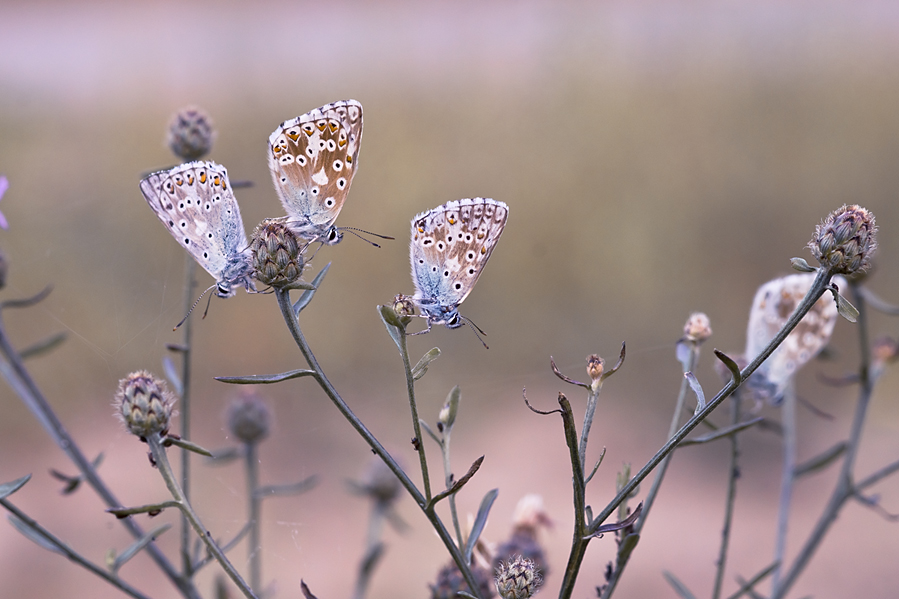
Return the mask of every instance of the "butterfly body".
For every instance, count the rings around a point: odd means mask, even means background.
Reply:
[[[411,299],[428,319],[428,325],[443,324],[448,328],[457,328],[465,324],[457,309],[473,288],[501,235],[508,217],[508,207],[505,203],[487,198],[474,198],[452,201],[416,216],[411,223],[410,261],[416,293]]]
[[[362,134],[362,105],[354,100],[344,100],[323,106],[281,124],[270,136],[268,159],[274,185],[288,217],[288,225],[295,234],[309,241],[316,241],[332,245],[338,243],[343,236],[334,224],[346,198],[357,167]]]
[[[151,209],[175,238],[207,272],[216,278],[217,296],[229,297],[235,294],[237,287],[243,286],[249,291],[255,291],[252,275],[251,257],[238,205],[224,167],[213,162],[197,161],[180,165],[171,169],[150,174],[140,182],[140,189]]]
[[[828,293],[820,298],[786,338],[749,378],[746,383],[748,389],[756,399],[768,401],[771,405],[780,405],[796,372],[819,353],[827,345],[837,320],[838,311],[832,296]],[[812,273],[790,275],[770,281],[758,289],[751,308],[747,333],[746,360],[753,360],[770,342],[787,321],[810,289],[816,275]],[[834,277],[833,282],[841,287],[847,283],[842,277]]]

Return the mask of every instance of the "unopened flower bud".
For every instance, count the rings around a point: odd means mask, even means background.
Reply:
[[[592,354],[587,357],[587,373],[594,382],[601,378],[604,370],[604,360],[596,354]]]
[[[210,151],[216,135],[213,123],[207,114],[198,107],[192,106],[179,110],[172,118],[169,124],[167,138],[167,144],[174,154],[185,161],[192,161],[200,159]]]
[[[495,581],[498,592],[503,599],[527,599],[536,594],[543,582],[542,577],[532,561],[526,558],[518,557],[507,563],[502,563],[497,570]]]
[[[835,273],[849,275],[866,269],[870,264],[870,258],[876,248],[876,227],[874,215],[866,209],[857,205],[844,206],[828,215],[822,223],[816,227],[816,231],[808,246],[821,265]]]
[[[149,372],[139,371],[130,374],[120,381],[114,403],[117,414],[132,434],[145,438],[155,433],[166,434],[173,414],[174,398],[167,389],[164,382]]]
[[[261,222],[253,232],[250,244],[256,278],[264,284],[274,287],[287,287],[298,281],[303,271],[305,263],[303,253],[307,244],[300,239],[287,227],[285,218],[267,219]]]
[[[255,443],[267,437],[270,431],[271,411],[259,394],[251,391],[243,394],[232,401],[228,408],[227,415],[228,426],[231,433],[244,443],[249,444]]]
[[[710,325],[710,320],[706,314],[701,312],[694,312],[688,319],[684,327],[684,340],[691,343],[698,344],[702,343],[711,336],[712,332]]]

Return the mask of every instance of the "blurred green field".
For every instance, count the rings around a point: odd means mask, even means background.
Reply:
[[[899,12],[891,3],[644,3],[227,3],[3,3],[0,7],[0,170],[11,182],[0,208],[11,225],[0,237],[11,271],[1,299],[29,296],[52,284],[52,296],[35,309],[3,311],[4,325],[20,347],[59,330],[69,334],[65,346],[29,363],[35,377],[88,454],[106,453],[102,472],[125,504],[161,500],[165,490],[139,445],[111,418],[110,402],[118,380],[139,367],[160,372],[166,344],[181,340],[171,327],[182,318],[184,253],[148,209],[136,185],[142,173],[174,164],[162,141],[170,114],[191,103],[209,111],[219,131],[211,158],[256,186],[236,192],[246,226],[282,214],[266,165],[266,140],[277,124],[330,101],[353,97],[364,104],[365,126],[358,173],[338,223],[397,237],[378,250],[352,237],[315,255],[313,269],[333,263],[325,284],[303,316],[304,331],[332,381],[386,445],[414,464],[401,363],[374,308],[412,290],[408,261],[408,221],[417,213],[459,197],[489,196],[510,204],[510,220],[485,272],[460,311],[487,331],[488,351],[466,328],[411,338],[414,355],[438,345],[444,353],[418,387],[422,416],[432,422],[450,387],[462,385],[463,409],[454,439],[456,472],[486,453],[485,465],[459,501],[463,512],[474,512],[487,489],[501,488],[486,537],[501,542],[519,496],[541,492],[558,524],[546,540],[553,564],[544,596],[556,595],[567,554],[572,520],[566,452],[558,420],[531,415],[520,400],[523,386],[534,405],[550,408],[560,388],[549,369],[549,355],[571,377],[582,377],[585,356],[596,351],[612,362],[625,341],[627,363],[606,385],[590,454],[608,448],[606,462],[588,491],[594,507],[614,496],[614,473],[624,461],[641,466],[663,442],[681,375],[673,346],[690,311],[708,312],[714,332],[697,375],[710,396],[718,389],[710,349],[741,352],[752,293],[766,280],[787,273],[823,216],[847,202],[873,210],[882,233],[870,287],[889,301],[898,302]],[[346,492],[344,480],[361,474],[370,452],[309,380],[267,387],[278,429],[261,451],[265,482],[288,482],[318,473],[324,481],[310,494],[265,504],[265,577],[277,581],[280,597],[298,596],[301,576],[322,599],[349,596],[365,532],[367,507]],[[725,447],[710,446],[679,451],[618,597],[674,597],[660,573],[669,569],[703,597],[711,588],[725,492]],[[205,321],[195,315],[195,440],[206,447],[226,446],[222,409],[234,392],[212,376],[278,372],[303,366],[271,297],[241,294],[224,302],[215,298]],[[36,474],[14,502],[100,563],[108,546],[125,547],[127,537],[88,490],[63,499],[47,470],[73,470],[8,386],[0,386],[0,481]],[[899,529],[859,505],[849,505],[797,588],[796,595],[895,597]],[[727,590],[771,561],[780,440],[770,432],[748,432]],[[0,583],[8,597],[119,597],[109,586],[0,525]],[[832,361],[813,364],[800,376],[799,394],[835,417],[831,422],[801,411],[800,460],[846,436],[855,390],[824,388],[815,373],[841,374],[857,364],[857,341],[851,324],[838,323]],[[388,550],[370,597],[421,597],[446,557],[421,515],[405,499],[401,511],[413,530],[403,537],[388,533]],[[213,534],[229,537],[243,526],[242,472],[197,465],[197,504]],[[896,458],[899,378],[891,372],[878,388],[859,465],[863,475]],[[822,506],[834,474],[827,473],[803,483],[795,498],[794,551]],[[615,544],[609,536],[591,545],[576,595],[592,596]],[[155,597],[177,596],[142,557],[122,573]],[[879,486],[886,509],[897,512],[899,485],[894,479]],[[871,330],[896,336],[897,322],[875,315]],[[174,530],[160,544],[175,555]],[[202,590],[211,589],[211,570],[200,576]],[[240,568],[246,552],[240,546],[231,553]]]

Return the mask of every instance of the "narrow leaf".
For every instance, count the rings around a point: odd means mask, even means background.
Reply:
[[[696,599],[695,595],[678,579],[670,571],[663,571],[663,575],[668,583],[672,586],[676,593],[683,599]]]
[[[386,328],[388,333],[395,343],[400,351],[402,353],[401,336],[401,328],[403,326],[393,307],[381,305],[377,307],[379,315]]]
[[[688,372],[683,375],[687,380],[692,390],[697,395],[697,405],[693,415],[697,414],[705,408],[706,403],[703,391],[700,384],[692,372]]]
[[[476,544],[486,524],[489,512],[498,494],[498,489],[493,489],[486,494],[482,500],[470,534],[465,547],[464,556],[466,564],[470,564],[473,551]]]
[[[831,290],[837,303],[838,313],[849,322],[856,323],[859,316],[858,310],[851,303],[835,290]]]
[[[270,384],[277,383],[296,378],[307,376],[315,376],[315,371],[304,369],[298,369],[277,374],[269,375],[252,375],[232,377],[214,377],[217,381],[233,384]]]
[[[24,536],[39,546],[47,550],[63,555],[66,555],[62,549],[28,525],[25,521],[14,515],[8,515],[9,522]]]
[[[165,376],[172,386],[179,397],[183,395],[183,386],[182,381],[172,360],[167,355],[163,359],[163,369]]]
[[[301,311],[310,303],[316,290],[319,288],[320,284],[329,270],[331,263],[329,262],[316,276],[310,284],[315,288],[306,290],[303,292],[293,306],[294,313],[297,317]]]
[[[146,533],[139,539],[126,548],[113,562],[110,567],[112,573],[117,573],[120,568],[151,542],[170,528],[172,524],[164,524]]]
[[[831,464],[847,450],[848,446],[847,442],[843,441],[836,444],[827,450],[803,463],[794,467],[794,475],[795,478],[821,470]]]
[[[764,417],[757,417],[748,421],[715,430],[714,432],[692,439],[684,440],[677,447],[683,447],[691,445],[702,444],[706,443],[730,436],[744,430],[756,425],[764,421]]]
[[[443,499],[460,491],[463,486],[470,480],[479,469],[483,462],[485,456],[481,456],[476,460],[473,463],[465,475],[464,475],[448,489],[434,496],[430,501],[429,506],[432,506]]]
[[[213,465],[225,465],[243,456],[243,451],[239,448],[233,447],[219,450],[213,450],[212,453],[207,462]]]
[[[426,374],[430,363],[438,357],[439,357],[441,353],[440,349],[435,347],[422,356],[422,357],[412,369],[412,374],[413,380],[419,380]]]
[[[259,488],[256,492],[256,497],[279,496],[288,496],[297,495],[312,489],[318,482],[318,478],[315,474],[296,483],[280,485],[270,485]]]
[[[0,485],[0,499],[4,499],[17,491],[29,481],[32,476],[33,475],[29,474],[10,482],[1,484]]]
[[[19,351],[20,358],[24,360],[50,351],[66,340],[67,334],[63,331],[50,336],[39,341]]]
[[[168,436],[163,441],[163,445],[167,447],[174,445],[186,450],[208,457],[212,457],[213,456],[212,452],[192,442],[172,436]]]
[[[443,442],[423,419],[419,419],[420,424],[434,441],[440,446],[443,447]]]
[[[817,271],[816,269],[808,264],[808,262],[804,259],[799,257],[795,257],[791,259],[791,264],[794,269],[800,272],[808,273]]]

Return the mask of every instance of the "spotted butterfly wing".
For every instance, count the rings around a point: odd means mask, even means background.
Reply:
[[[341,240],[342,234],[333,226],[345,201],[356,170],[362,134],[363,121],[361,104],[354,100],[344,100],[323,106],[282,124],[270,135],[268,160],[275,188],[288,216],[288,224],[297,235],[311,241],[335,244]]]
[[[198,161],[183,164],[169,170],[152,173],[140,182],[140,189],[152,210],[173,236],[193,257],[199,264],[217,280],[217,296],[229,297],[235,294],[237,286],[242,285],[248,290],[255,290],[247,241],[237,202],[229,183],[226,168],[213,162]]]
[[[487,198],[474,198],[452,201],[416,216],[411,223],[410,257],[416,293],[412,299],[428,318],[429,324],[444,324],[449,328],[457,328],[463,324],[457,308],[472,290],[502,233],[508,217],[508,207],[505,203]]]
[[[832,296],[828,293],[821,297],[787,337],[747,380],[747,387],[754,397],[765,400],[774,405],[779,405],[796,372],[819,353],[828,343],[838,316],[838,311]],[[787,321],[810,289],[816,275],[812,273],[790,275],[770,281],[759,288],[755,296],[751,310],[747,332],[746,360],[753,360],[770,342]],[[841,287],[846,281],[841,277],[835,277],[833,282]]]

